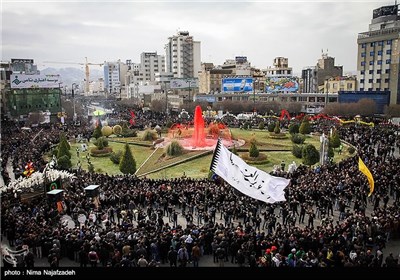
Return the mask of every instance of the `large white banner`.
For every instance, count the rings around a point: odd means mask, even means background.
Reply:
[[[11,84],[11,88],[17,89],[32,88],[59,88],[62,82],[60,76],[61,75],[45,75],[41,74],[37,75],[38,74],[32,75],[12,73],[10,77]]]
[[[273,176],[263,171],[249,165],[242,160],[242,159],[231,152],[223,145],[219,140],[215,149],[211,166],[211,170],[226,181],[233,187],[244,194],[258,200],[268,203],[273,203],[286,200],[284,196],[284,190],[290,182],[290,180],[285,178]]]
[[[171,79],[170,84],[170,88],[173,89],[182,89],[197,88],[198,86],[198,79],[194,78],[181,79],[175,78],[177,79]]]

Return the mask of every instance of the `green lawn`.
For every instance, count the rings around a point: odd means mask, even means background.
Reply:
[[[246,140],[246,144],[239,149],[248,150],[250,138],[256,137],[258,147],[261,152],[267,155],[268,159],[267,163],[255,166],[260,169],[269,172],[273,169],[274,165],[280,165],[281,161],[285,161],[287,169],[289,164],[295,161],[297,165],[301,164],[301,160],[294,157],[291,153],[293,144],[288,133],[288,139],[270,139],[268,130],[251,130],[231,129],[232,133],[235,138]],[[146,175],[146,177],[157,179],[162,178],[171,178],[180,177],[185,174],[186,176],[196,178],[203,178],[208,176],[209,168],[213,154],[209,154],[204,156]],[[137,170],[155,150],[142,144],[151,145],[151,142],[145,142],[140,140],[141,131],[138,137],[126,138],[109,138],[109,146],[113,148],[113,151],[123,150],[124,143],[128,142],[129,143],[136,162]],[[191,151],[179,157],[166,160],[160,160],[160,156],[164,153],[163,149],[159,149],[146,163],[139,171],[138,175],[167,166],[171,164],[202,153],[204,151]],[[117,165],[113,164],[108,157],[90,157],[96,172],[106,173],[112,175],[121,174]],[[319,136],[307,136],[305,143],[313,144],[319,150],[320,143]],[[71,147],[73,169],[77,167],[77,162],[76,147],[80,147],[80,144],[72,144]],[[350,156],[347,151],[347,146],[345,145],[341,156],[335,152],[334,162],[337,162]],[[86,157],[87,153],[80,152],[81,167],[87,171],[88,167]],[[247,151],[240,151],[239,154],[247,153]],[[91,142],[89,148],[95,147]],[[111,142],[116,140],[123,143]]]
[[[119,167],[111,161],[109,157],[95,157],[91,156],[90,159],[94,167],[96,172],[105,173],[112,175],[118,175],[123,174],[119,171]],[[139,168],[139,167],[153,151],[152,148],[135,145],[130,145],[131,150],[136,162],[136,167]],[[80,149],[80,144],[71,144],[71,153],[72,155],[71,160],[73,168],[76,169],[78,160],[76,150],[78,146]],[[86,157],[88,152],[80,152],[79,155],[81,163],[82,169],[88,170],[88,166]],[[112,147],[113,151],[116,152],[120,149],[122,152],[125,144],[121,143],[117,143],[109,141],[109,146]],[[95,147],[93,143],[89,143],[89,150],[94,147]]]

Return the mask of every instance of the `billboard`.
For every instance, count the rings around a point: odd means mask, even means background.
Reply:
[[[376,9],[373,10],[373,19],[374,19],[381,16],[393,15],[397,15],[398,10],[398,6],[396,5],[392,5],[390,6],[384,6],[380,8]]]
[[[175,78],[170,80],[170,88],[173,89],[182,89],[197,88],[198,86],[198,79],[194,78]]]
[[[61,80],[60,75],[47,75],[41,74],[37,75],[37,74],[33,75],[21,74],[11,74],[10,78],[11,84],[11,88],[15,89],[34,88],[59,88],[61,83],[62,83]]]
[[[222,91],[225,92],[252,92],[253,90],[253,78],[249,78],[247,77],[245,78],[226,78],[222,79]]]
[[[299,85],[297,77],[267,77],[265,83],[265,92],[268,93],[289,92],[290,92],[294,93],[299,91]]]

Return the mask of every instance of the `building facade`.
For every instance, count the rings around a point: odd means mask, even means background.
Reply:
[[[343,76],[345,77],[340,77],[330,78],[326,80],[325,81],[323,86],[319,87],[319,91],[317,92],[330,93],[337,93],[340,91],[352,91],[356,90],[357,86],[357,77],[355,76]]]
[[[192,36],[189,35],[189,32],[185,31],[179,31],[177,34],[168,38],[168,42],[165,46],[166,56],[166,71],[173,73],[175,78],[189,78],[198,77],[198,73],[201,68],[201,56],[200,49],[201,45],[199,41],[194,41]]]
[[[106,62],[104,66],[104,84],[106,92],[111,95],[119,94],[120,92],[121,87],[120,74],[120,63],[118,62]]]
[[[360,33],[359,32],[357,41],[358,47],[357,70],[360,91],[390,91],[390,104],[399,104],[400,100],[399,85],[400,81],[399,76],[399,57],[400,51],[399,47],[400,29],[400,18],[398,14],[398,5],[386,6],[374,10],[372,19],[369,25],[369,31]]]
[[[215,68],[213,64],[214,63],[202,63],[202,68],[198,75],[199,77],[199,93],[208,94],[212,94],[221,92],[221,80],[225,77],[232,75],[232,71],[231,69],[227,69]]]
[[[141,72],[143,72],[143,76],[145,81],[155,82],[156,73],[163,72],[165,72],[165,56],[159,55],[157,55],[157,52],[143,52],[140,57],[141,57],[141,62],[140,64],[141,68]]]

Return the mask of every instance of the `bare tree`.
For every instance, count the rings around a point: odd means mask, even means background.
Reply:
[[[384,111],[387,116],[390,117],[400,117],[400,104],[391,104],[393,105],[386,106]]]

